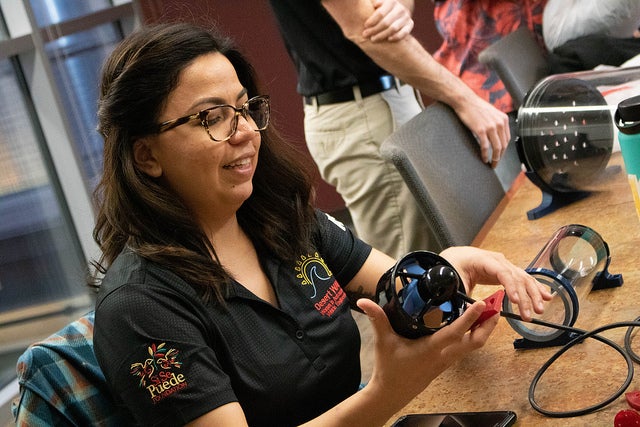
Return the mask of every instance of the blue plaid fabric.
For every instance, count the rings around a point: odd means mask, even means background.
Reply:
[[[90,312],[44,340],[33,344],[22,354],[17,363],[17,371],[20,388],[20,397],[11,407],[17,426],[119,426],[127,424],[119,417],[114,403],[107,389],[105,378],[99,367],[93,351],[93,337],[94,313]]]

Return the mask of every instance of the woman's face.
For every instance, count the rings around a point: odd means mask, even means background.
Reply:
[[[252,180],[257,164],[261,138],[260,132],[251,129],[246,119],[239,115],[236,132],[228,141],[217,142],[211,139],[198,119],[137,142],[136,157],[138,166],[149,175],[159,178],[178,195],[200,220],[206,222],[233,214],[252,193]],[[159,118],[159,123],[192,114],[216,105],[227,104],[239,107],[248,100],[246,90],[239,81],[234,68],[227,58],[219,53],[210,53],[197,58],[180,73],[178,84],[168,97],[166,105]]]

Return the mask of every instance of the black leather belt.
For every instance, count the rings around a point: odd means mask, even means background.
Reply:
[[[314,96],[305,96],[304,99],[305,104],[309,105],[313,105],[315,99],[318,106],[333,104],[342,102],[346,102],[355,100],[354,86],[321,93]],[[356,86],[360,89],[360,93],[363,98],[391,89],[397,88],[396,80],[393,76],[387,75],[383,75],[376,80],[361,83]]]

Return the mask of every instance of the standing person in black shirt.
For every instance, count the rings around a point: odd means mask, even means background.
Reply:
[[[378,0],[378,12],[396,18],[397,26],[386,24],[401,33],[398,41],[386,39],[372,42],[365,32],[365,23],[376,12],[371,0],[269,0],[286,46],[298,73],[297,91],[303,96],[305,136],[308,148],[324,180],[334,186],[345,201],[359,237],[391,256],[398,257],[409,251],[419,249],[438,249],[414,198],[393,164],[384,160],[379,151],[381,143],[398,127],[420,112],[423,107],[414,88],[430,98],[449,104],[476,136],[482,152],[483,161],[497,164],[510,139],[508,117],[478,96],[458,78],[434,60],[414,37],[405,33],[412,27],[402,24],[402,13],[411,22],[408,10],[395,0]]]
[[[125,39],[110,56],[103,70],[99,104],[99,129],[105,140],[104,174],[96,191],[98,214],[94,236],[104,254],[96,264],[95,353],[113,395],[130,421],[138,425],[189,426],[275,426],[307,425],[381,426],[450,364],[484,344],[497,322],[497,316],[471,329],[485,306],[481,301],[468,307],[461,317],[431,336],[413,340],[395,335],[382,308],[372,300],[380,277],[395,261],[355,237],[349,229],[312,207],[312,180],[296,152],[269,126],[270,99],[260,91],[250,63],[223,38],[190,24],[167,24],[143,28]],[[533,278],[496,253],[465,247],[447,249],[441,253],[460,272],[468,293],[476,282],[502,284],[525,318],[542,310],[545,295]],[[360,392],[359,334],[350,310],[356,306],[369,316],[376,339],[373,376]]]

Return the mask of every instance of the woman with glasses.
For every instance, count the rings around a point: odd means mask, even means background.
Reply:
[[[470,306],[459,319],[429,337],[412,340],[394,334],[382,308],[372,300],[379,279],[395,261],[356,238],[347,228],[313,207],[311,169],[269,124],[270,99],[259,90],[251,65],[223,38],[188,23],[145,27],[120,43],[104,66],[99,105],[99,130],[104,137],[104,173],[96,192],[98,215],[94,236],[104,253],[95,264],[94,283],[98,288],[94,341],[96,354],[113,395],[133,423],[141,425],[324,425],[365,426],[382,425],[452,362],[485,343],[497,321],[496,317],[469,330],[484,308],[482,301]],[[545,295],[532,278],[497,254],[470,248],[451,248],[442,253],[460,272],[469,291],[475,282],[503,284],[525,318],[541,310]],[[371,381],[360,391],[359,331],[349,311],[356,306],[370,317],[375,334],[375,364]]]

